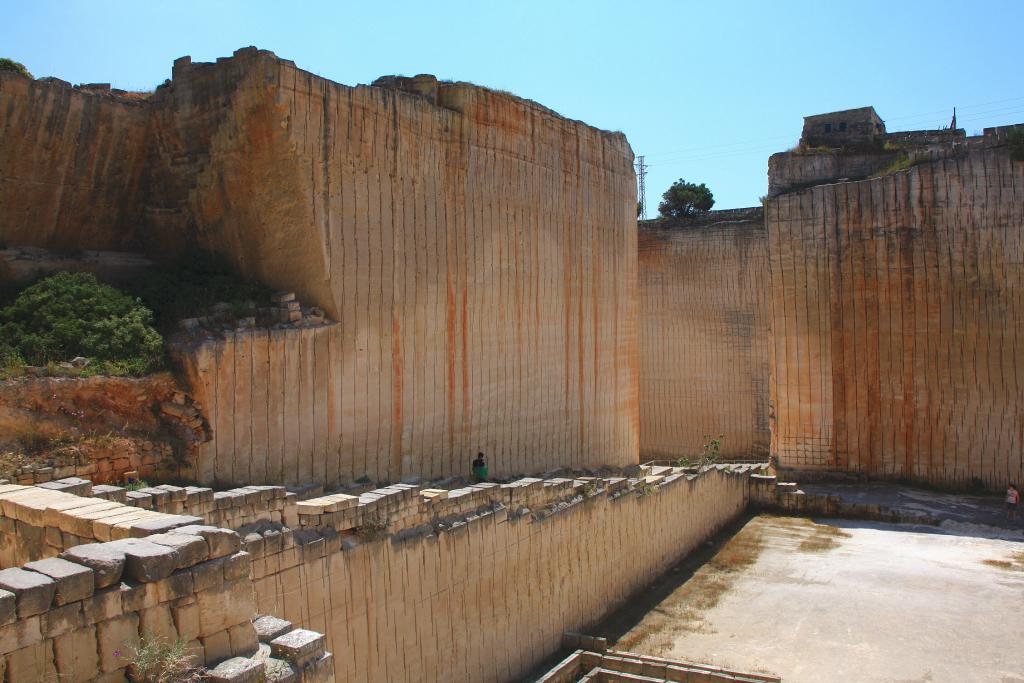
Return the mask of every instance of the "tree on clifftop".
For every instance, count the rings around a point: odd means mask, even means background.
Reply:
[[[33,78],[32,74],[27,69],[24,65],[8,58],[0,58],[0,71],[13,71],[29,78]]]
[[[680,218],[689,217],[705,213],[711,209],[714,204],[713,194],[703,183],[699,184],[690,183],[681,178],[663,194],[663,200],[659,205],[659,212],[663,217],[672,218]]]

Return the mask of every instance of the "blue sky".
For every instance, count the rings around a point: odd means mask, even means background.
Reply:
[[[649,204],[676,178],[708,183],[720,208],[754,205],[766,191],[767,157],[796,143],[804,115],[873,104],[892,130],[946,126],[954,104],[969,135],[986,126],[1024,122],[1023,1],[925,2],[632,2],[596,0],[585,2],[258,2],[108,2],[47,1],[9,3],[0,26],[0,54],[21,61],[37,76],[53,75],[74,82],[109,82],[126,89],[150,88],[169,77],[172,59],[187,54],[207,62],[248,44],[271,50],[306,69],[345,84],[368,83],[379,75],[428,73],[508,90],[593,125],[625,132],[636,154],[644,154],[651,166],[647,179]]]

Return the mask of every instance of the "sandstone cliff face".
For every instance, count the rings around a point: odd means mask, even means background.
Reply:
[[[147,145],[146,137],[150,108],[146,102],[76,89],[60,81],[32,80],[10,72],[0,73],[0,242],[70,250],[87,249],[121,250],[136,246]]]
[[[1011,161],[1005,147],[973,144],[969,152],[868,181],[827,185],[771,199],[767,215],[772,278],[772,400],[775,413],[771,450],[786,467],[859,471],[874,475],[963,484],[976,477],[993,488],[1022,479],[1022,435],[1024,431],[1024,356],[1017,341],[1024,330],[1021,230],[1024,225],[1024,163]]]
[[[639,233],[640,369],[641,458],[698,458],[707,435],[724,435],[723,456],[734,458],[767,456],[769,443],[768,406],[768,293],[770,286],[763,212],[758,209],[713,212],[705,219],[692,225],[663,228],[652,222],[641,226]]]
[[[252,414],[251,383],[239,384],[238,364],[251,369],[253,359],[232,342],[190,363],[198,393],[213,385],[219,393],[198,398],[210,415],[217,447],[199,470],[233,481],[259,481],[265,469],[245,468],[245,478],[221,458],[239,462],[251,457],[254,437],[226,440],[226,428],[269,435],[263,415],[297,409],[295,442],[286,449],[285,479],[302,480],[297,462],[327,462],[322,474],[330,483],[367,475],[380,479],[465,473],[475,452],[485,451],[495,474],[538,471],[557,466],[636,463],[638,453],[635,187],[631,152],[624,137],[571,122],[531,102],[465,84],[427,83],[422,96],[396,88],[348,87],[316,77],[264,52],[245,49],[214,65],[176,63],[172,84],[155,94],[154,151],[145,228],[154,241],[172,249],[184,234],[230,257],[241,270],[324,308],[339,325],[328,334],[284,348],[280,363],[308,369],[308,401],[294,406],[272,391],[267,406]]]

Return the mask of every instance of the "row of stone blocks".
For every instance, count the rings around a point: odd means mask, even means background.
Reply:
[[[54,556],[66,548],[93,540],[104,541],[127,537],[140,537],[186,524],[203,523],[234,529],[262,521],[297,526],[296,495],[279,486],[255,486],[217,492],[205,487],[163,485],[130,491],[120,487],[101,485],[95,486],[85,479],[69,478],[32,487],[0,484],[0,508],[5,512],[0,519],[0,566],[14,566],[31,560]]]
[[[137,538],[168,531],[176,527],[203,522],[200,517],[168,514],[134,507],[112,500],[82,496],[41,486],[25,486],[8,484],[0,486],[0,539],[3,543],[0,558],[5,566],[21,564],[25,561],[55,556],[64,549],[89,541],[108,541],[129,538]]]
[[[779,482],[775,476],[767,475],[752,475],[750,479],[750,504],[757,508],[776,511],[803,516],[815,516],[847,518],[896,523],[918,524],[935,526],[940,524],[942,520],[934,515],[902,509],[894,509],[881,504],[847,502],[838,494],[807,494],[794,482]]]
[[[203,517],[205,523],[233,528],[261,520],[296,524],[295,512],[296,494],[288,492],[284,486],[253,485],[222,491],[215,491],[209,487],[162,485],[128,490],[122,487],[106,485],[94,485],[87,479],[72,477],[40,484],[40,487],[87,497],[91,496],[170,514],[185,514]]]
[[[422,488],[408,484],[396,484],[355,495],[344,493],[329,494],[297,502],[298,527],[317,529],[329,528],[340,533],[355,532],[368,527],[383,528],[394,531],[416,527],[440,519],[463,516],[484,508],[502,505],[513,511],[527,510],[538,511],[578,497],[603,493],[614,496],[629,490],[668,483],[684,477],[697,476],[695,468],[644,466],[636,477],[524,478],[505,484],[485,482],[454,489]],[[718,465],[719,469],[742,472],[761,470],[762,464],[738,465]]]

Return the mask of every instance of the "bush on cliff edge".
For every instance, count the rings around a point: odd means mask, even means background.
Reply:
[[[31,79],[33,76],[24,65],[11,59],[0,57],[0,71],[11,71],[22,75]]]
[[[27,287],[6,307],[0,310],[0,355],[8,365],[16,356],[32,365],[43,365],[68,360],[80,356],[90,359],[92,374],[144,374],[160,367],[163,359],[163,339],[152,326],[152,313],[137,300],[112,287],[99,283],[91,273],[59,273]]]

